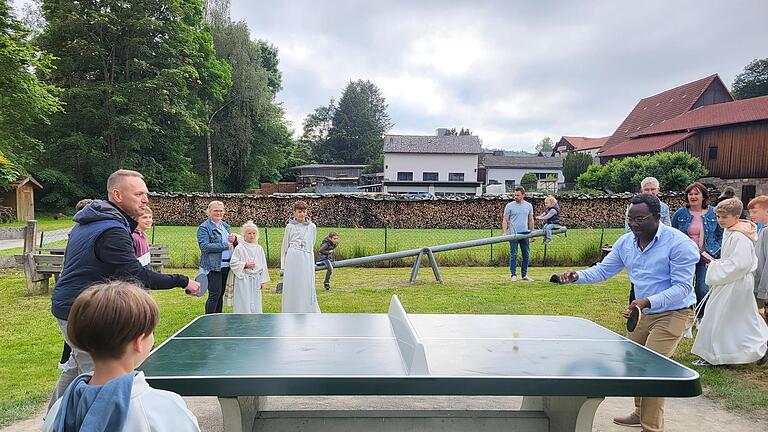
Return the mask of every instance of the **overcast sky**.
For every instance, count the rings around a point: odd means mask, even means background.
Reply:
[[[278,95],[295,130],[300,131],[303,118],[316,107],[337,99],[349,79],[369,79],[383,90],[394,125],[390,133],[432,134],[437,127],[468,127],[490,148],[533,150],[536,143],[546,135],[557,141],[562,135],[609,136],[639,99],[717,72],[729,88],[735,76],[754,58],[768,58],[768,1],[519,1],[290,1],[262,1],[232,0],[232,19],[247,21],[254,37],[268,40],[279,48],[284,90]]]

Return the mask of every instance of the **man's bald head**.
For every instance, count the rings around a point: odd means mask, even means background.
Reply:
[[[133,217],[137,217],[143,213],[148,201],[148,191],[142,175],[138,172],[129,170],[118,170],[111,174],[107,181],[108,199],[118,207]]]
[[[107,181],[107,188],[108,196],[111,200],[113,190],[117,189],[121,189],[126,182],[127,177],[137,177],[143,180],[144,178],[142,174],[136,171],[123,169],[121,169],[112,173],[109,177]]]

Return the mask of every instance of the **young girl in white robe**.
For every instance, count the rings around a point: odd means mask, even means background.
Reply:
[[[302,201],[297,201],[294,205],[294,215],[286,226],[281,248],[281,270],[283,274],[282,307],[282,313],[319,313],[320,309],[317,300],[315,286],[315,273],[314,244],[316,236],[316,226],[307,216],[307,204]]]
[[[257,227],[251,220],[243,225],[241,232],[243,241],[238,243],[233,252],[230,263],[230,268],[234,282],[234,290],[233,313],[262,313],[262,295],[261,290],[270,279],[265,255],[263,249],[258,243],[259,236]]]
[[[756,227],[753,222],[739,219],[743,204],[737,199],[733,198],[722,201],[715,209],[718,222],[724,229],[724,233],[720,259],[714,260],[708,265],[706,281],[710,288],[706,309],[692,348],[692,353],[700,357],[694,364],[701,366],[728,364],[743,364],[757,362],[763,365],[767,359],[768,326],[759,314],[753,293],[754,283],[754,272],[757,266],[754,242],[757,238]]]

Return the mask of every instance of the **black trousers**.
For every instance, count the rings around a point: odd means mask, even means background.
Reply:
[[[205,306],[205,314],[221,313],[223,308],[223,300],[224,290],[229,271],[229,267],[225,267],[218,271],[212,271],[208,273],[208,297]]]

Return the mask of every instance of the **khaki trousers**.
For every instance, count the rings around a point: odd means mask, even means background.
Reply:
[[[667,357],[672,357],[682,337],[693,324],[694,318],[694,309],[688,308],[679,310],[653,314],[643,315],[634,331],[629,333],[627,337],[631,340]],[[635,412],[641,419],[642,431],[647,432],[664,432],[664,398],[658,397],[635,397]]]

